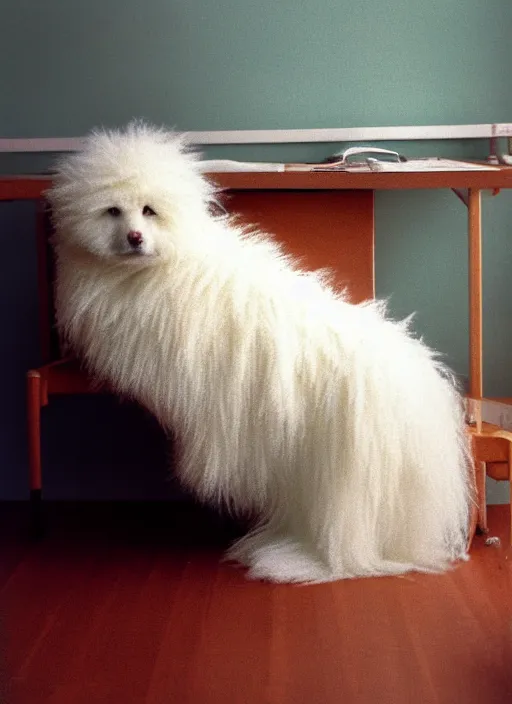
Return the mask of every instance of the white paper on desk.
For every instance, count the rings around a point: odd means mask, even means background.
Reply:
[[[419,159],[413,159],[398,163],[396,162],[387,162],[370,159],[368,161],[369,170],[373,171],[400,172],[417,172],[440,171],[488,171],[497,170],[497,167],[489,164],[480,164],[462,161],[437,158],[421,158]]]
[[[240,173],[253,172],[285,172],[284,164],[278,163],[250,162],[241,162],[233,160],[205,160],[198,163],[200,170],[204,173],[223,173],[236,172]]]

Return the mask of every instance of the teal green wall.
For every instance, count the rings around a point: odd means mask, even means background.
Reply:
[[[115,124],[133,115],[142,115],[187,129],[225,129],[404,124],[469,123],[511,120],[510,73],[510,38],[512,11],[509,0],[257,0],[90,0],[81,3],[76,0],[14,0],[2,4],[1,45],[4,58],[0,63],[2,90],[1,130],[6,135],[74,135],[99,122]]]
[[[512,121],[511,45],[512,3],[508,0],[258,0],[144,0],[45,0],[15,0],[2,4],[0,12],[0,137],[80,136],[95,125],[116,126],[135,116],[187,130],[301,128],[495,122]],[[459,374],[467,374],[466,209],[451,192],[412,192],[376,194],[377,293],[391,297],[391,311],[401,315],[417,310],[416,327],[433,344],[439,347]],[[512,396],[512,372],[508,352],[512,345],[510,279],[512,268],[510,252],[512,193],[484,201],[485,345],[486,393]],[[205,156],[289,160],[322,158],[342,144],[210,147]],[[393,144],[408,154],[436,154],[467,157],[485,156],[487,145],[481,142]],[[50,162],[48,156],[0,156],[0,172],[46,169]]]

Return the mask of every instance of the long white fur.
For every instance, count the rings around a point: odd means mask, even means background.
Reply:
[[[254,529],[231,548],[228,556],[249,567],[249,576],[280,582],[318,582],[351,577],[443,570],[466,555],[470,501],[469,460],[460,398],[451,376],[428,347],[409,332],[407,323],[389,320],[382,302],[353,305],[331,286],[324,272],[303,272],[268,234],[243,230],[232,219],[212,215],[209,206],[216,195],[182,136],[133,122],[123,131],[95,131],[82,152],[63,158],[49,194],[56,228],[58,326],[63,336],[98,378],[108,380],[119,392],[140,401],[180,438],[181,456],[177,470],[182,481],[203,499],[255,517]],[[135,229],[145,237],[141,254],[130,254],[125,235]],[[116,219],[105,211],[114,205],[123,211]],[[143,216],[143,205],[150,205],[157,215]]]

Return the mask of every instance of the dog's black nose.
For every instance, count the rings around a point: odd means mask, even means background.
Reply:
[[[137,231],[132,231],[128,233],[127,237],[128,243],[129,243],[131,247],[136,248],[140,247],[143,241],[143,237],[141,233]]]

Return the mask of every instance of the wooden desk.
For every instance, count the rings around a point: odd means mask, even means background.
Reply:
[[[327,172],[242,173],[210,174],[211,179],[228,194],[227,206],[231,210],[241,214],[244,220],[256,222],[282,238],[291,251],[303,257],[307,266],[329,266],[336,270],[338,282],[349,284],[354,301],[374,296],[374,225],[373,198],[368,195],[376,190],[445,189],[468,190],[468,217],[470,345],[469,396],[481,400],[483,391],[482,368],[482,331],[481,190],[491,190],[496,193],[503,188],[512,188],[512,168],[504,166],[492,171],[408,172],[349,173]],[[39,199],[52,182],[49,176],[0,176],[0,200],[14,200]]]
[[[505,188],[512,188],[512,167],[502,166],[492,171],[463,171],[393,172],[350,173],[336,172],[296,172],[290,171],[282,173],[232,173],[210,174],[211,179],[222,189],[232,190],[390,190],[433,189],[464,189],[491,190]],[[0,200],[27,200],[39,198],[42,192],[50,186],[52,177],[41,175],[28,175],[12,176],[0,176]]]
[[[482,315],[481,192],[486,189],[498,193],[501,188],[512,188],[512,167],[501,167],[493,171],[407,172],[352,173],[332,172],[240,173],[211,174],[210,178],[225,192],[224,206],[245,221],[256,224],[274,233],[286,246],[289,251],[301,257],[308,268],[333,267],[337,282],[348,287],[353,301],[357,302],[374,296],[374,190],[439,189],[467,190],[469,273],[469,397],[482,400]],[[63,393],[67,387],[79,391],[89,390],[86,383],[70,384],[70,376],[60,378],[58,350],[49,333],[54,322],[51,307],[51,283],[48,279],[47,247],[40,245],[42,343],[45,362],[49,363],[39,393],[44,406],[53,387],[53,393]],[[477,468],[483,469],[479,476],[481,504],[480,523],[485,530],[485,467],[492,467],[493,476],[511,479],[509,455],[512,438],[496,437],[494,428],[484,427],[480,422],[471,431]],[[39,200],[52,181],[48,176],[0,176],[0,200]]]

